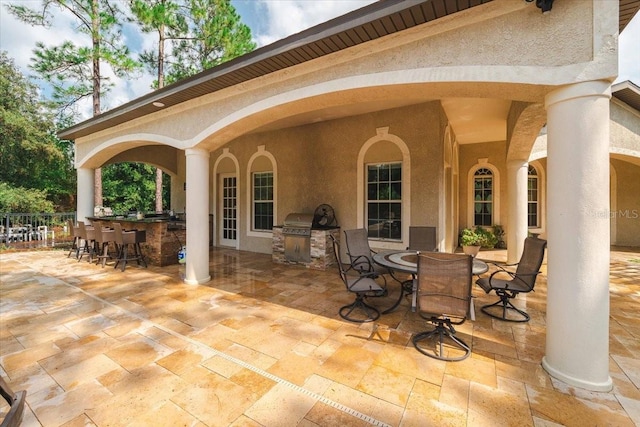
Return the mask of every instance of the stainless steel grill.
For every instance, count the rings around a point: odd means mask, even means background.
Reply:
[[[307,263],[311,261],[310,245],[311,231],[313,220],[313,214],[303,213],[290,213],[285,219],[283,225],[284,247],[284,254],[287,261]]]

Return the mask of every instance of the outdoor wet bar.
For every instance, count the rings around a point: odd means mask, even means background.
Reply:
[[[145,231],[146,235],[146,240],[141,245],[143,253],[148,264],[158,266],[165,266],[178,263],[177,255],[181,245],[186,245],[186,222],[163,216],[149,217],[138,219],[135,217],[88,217],[94,226],[103,225],[101,226],[112,227],[114,223],[121,223],[123,230],[132,230]]]

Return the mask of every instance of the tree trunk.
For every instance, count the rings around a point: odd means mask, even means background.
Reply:
[[[98,6],[98,0],[92,0],[91,4],[92,10],[92,33],[93,55],[92,63],[93,67],[93,113],[94,117],[101,113],[100,106],[100,26],[100,18]],[[94,206],[103,206],[102,187],[102,177],[101,168],[97,168],[95,171],[94,196]]]
[[[158,56],[158,89],[164,88],[164,44],[165,38],[164,31],[165,25],[161,24],[158,30],[159,35]],[[161,213],[163,209],[162,190],[163,178],[161,168],[156,168],[156,182],[155,205],[155,209],[157,213]]]
[[[155,202],[156,200],[155,207],[156,213],[161,213],[163,210],[162,189],[163,183],[163,173],[161,169],[157,167],[156,172],[156,183]]]

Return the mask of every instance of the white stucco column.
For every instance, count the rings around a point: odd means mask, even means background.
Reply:
[[[612,380],[609,374],[609,187],[609,102],[611,95],[610,82],[593,81],[572,85],[552,92],[546,96],[548,143],[547,227],[548,241],[548,268],[546,353],[541,364],[554,377],[571,385],[595,391],[609,391],[612,387]]]
[[[87,222],[86,218],[94,216],[95,169],[91,168],[77,168],[77,197],[76,201],[77,207],[77,220]]]
[[[209,272],[209,234],[208,230],[209,224],[209,151],[202,149],[186,149],[186,231],[187,247],[186,260],[185,283],[192,284],[198,284],[208,282],[211,278]]]
[[[528,233],[528,218],[527,214],[528,198],[527,193],[528,171],[528,160],[511,160],[507,162],[508,185],[508,193],[509,207],[508,211],[507,258],[507,263],[517,263],[521,257],[524,245],[524,241]]]

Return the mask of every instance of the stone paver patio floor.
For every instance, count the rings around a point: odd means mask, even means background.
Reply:
[[[545,344],[546,276],[541,274],[535,291],[515,301],[529,312],[532,321],[523,324],[498,321],[483,314],[478,307],[496,299],[474,288],[476,319],[457,327],[459,335],[472,344],[472,355],[462,362],[444,362],[425,357],[412,348],[410,334],[427,329],[424,321],[403,302],[399,309],[371,324],[356,324],[341,320],[336,311],[351,300],[334,269],[325,272],[271,263],[271,256],[216,248],[210,254],[211,283],[195,286],[181,283],[177,266],[140,268],[128,267],[125,272],[74,260],[61,251],[0,253],[0,373],[15,390],[28,390],[24,426],[358,426],[373,425],[408,426],[640,426],[640,252],[612,251],[610,278],[611,313],[610,328],[610,371],[615,389],[604,394],[573,388],[551,378],[541,367]],[[504,252],[482,252],[479,257],[500,259]],[[389,305],[389,300],[376,299],[375,304]]]

